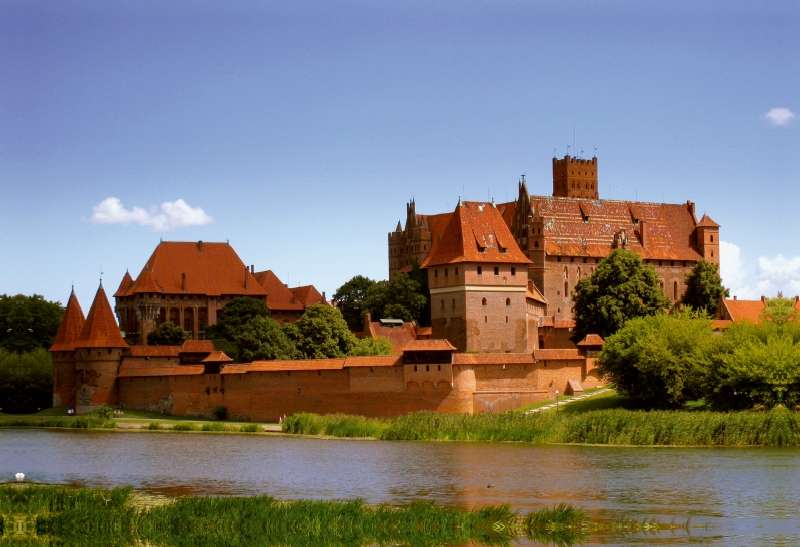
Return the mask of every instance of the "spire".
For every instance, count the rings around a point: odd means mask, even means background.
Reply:
[[[71,293],[54,342],[49,351],[53,352],[60,351],[74,351],[74,345],[77,341],[80,335],[85,322],[85,317],[75,295],[74,288]]]
[[[402,230],[402,228],[400,220],[398,220],[397,226],[395,230],[395,232],[401,232]]]
[[[127,269],[126,272],[121,282],[117,291],[113,296],[116,297],[120,297],[125,296],[125,294],[130,288],[133,283],[133,280]]]
[[[131,294],[140,293],[152,293],[163,292],[155,281],[148,265],[147,264],[133,285],[128,290]]]
[[[75,348],[127,348],[128,346],[123,339],[102,284],[100,284],[87,318],[81,331],[79,339],[74,344]]]

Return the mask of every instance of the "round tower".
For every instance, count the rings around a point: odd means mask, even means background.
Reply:
[[[60,324],[59,329],[53,344],[49,349],[53,365],[53,407],[68,406],[72,409],[75,405],[75,344],[79,338],[85,322],[85,317],[78,302],[73,289]]]
[[[75,343],[75,409],[78,414],[90,412],[99,405],[118,405],[117,377],[124,350],[129,348],[122,337],[106,294],[101,282],[79,338]]]

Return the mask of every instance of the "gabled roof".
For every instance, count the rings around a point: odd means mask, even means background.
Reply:
[[[403,352],[416,351],[456,351],[456,349],[447,339],[431,339],[429,340],[413,340],[408,342],[402,349]]]
[[[312,285],[307,285],[305,286],[301,286],[289,289],[295,296],[296,301],[299,301],[301,305],[305,306],[305,307],[317,304],[321,304],[326,305],[327,303],[320,292]]]
[[[58,351],[74,351],[74,345],[79,338],[85,322],[84,315],[73,290],[71,293],[54,342],[49,351],[53,352]]]
[[[440,240],[436,241],[421,267],[428,267],[438,265],[466,262],[528,264],[532,262],[520,251],[508,227],[494,204],[478,202],[459,202],[446,227]]]
[[[81,331],[80,336],[73,346],[76,348],[127,348],[128,346],[123,339],[102,284],[100,284],[88,315]]]
[[[576,344],[576,345],[580,347],[585,346],[601,346],[605,344],[604,339],[600,336],[596,334],[588,334],[585,338]]]
[[[526,298],[534,300],[544,304],[548,304],[546,300],[542,294],[535,285],[531,282],[529,282],[526,291]]]
[[[256,279],[260,286],[267,293],[267,305],[270,310],[281,311],[302,311],[305,307],[298,301],[293,292],[270,270],[254,273]]]
[[[385,327],[379,322],[374,322],[370,321],[367,325],[365,332],[366,337],[377,338],[382,337],[388,339],[392,346],[392,354],[400,354],[405,346],[411,341],[416,339],[416,332],[413,323],[401,323],[401,327]]]
[[[127,270],[119,286],[118,290],[114,293],[113,297],[120,297],[124,296],[133,284],[133,280],[128,271]]]
[[[214,351],[201,361],[203,363],[226,363],[231,362],[234,360],[228,356],[224,352],[218,351]]]
[[[186,242],[162,242],[156,248],[137,279],[125,295],[147,292],[159,292],[167,294],[198,294],[214,296],[225,295],[237,295],[266,296],[266,291],[260,286],[230,245],[226,243]],[[185,292],[183,287],[185,273]]]
[[[765,306],[764,300],[750,300],[728,299],[723,299],[722,304],[723,308],[722,313],[723,318],[735,321],[747,320],[753,322],[759,322],[761,314]]]
[[[702,227],[715,227],[719,229],[720,225],[713,221],[708,215],[704,214],[700,221],[697,224],[697,226]]]

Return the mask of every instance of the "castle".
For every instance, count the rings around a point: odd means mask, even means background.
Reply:
[[[469,413],[503,411],[602,384],[594,363],[604,341],[594,334],[575,344],[569,339],[573,318],[571,293],[578,280],[592,274],[597,263],[616,248],[632,249],[656,269],[666,293],[675,303],[685,291],[684,276],[701,259],[719,263],[719,226],[705,215],[698,221],[692,201],[682,205],[599,200],[597,159],[553,159],[553,196],[529,196],[526,182],[520,181],[518,199],[509,203],[459,201],[453,212],[428,216],[416,214],[414,201],[408,203],[406,225],[388,234],[390,277],[418,264],[427,272],[431,298],[431,331],[400,327],[393,337],[396,355],[232,364],[230,358],[202,339],[205,327],[216,322],[217,313],[231,297],[245,295],[264,300],[276,318],[287,322],[300,316],[307,305],[326,301],[313,287],[289,289],[270,272],[246,267],[227,243],[161,243],[135,281],[127,273],[115,295],[119,327],[101,284],[86,319],[73,292],[51,351],[54,364],[54,406],[71,405],[81,414],[101,404],[181,415],[210,415],[212,407],[223,404],[232,418],[271,421],[292,412],[348,413],[372,416],[394,416],[420,410]],[[183,326],[195,338],[179,346],[144,347],[148,330],[169,319]],[[368,321],[367,332],[379,333],[393,327]]]

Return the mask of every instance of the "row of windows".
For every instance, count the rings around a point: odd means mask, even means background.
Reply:
[[[493,269],[495,277],[500,275],[500,268],[496,266]],[[477,266],[477,275],[483,275],[483,270],[482,266]],[[444,268],[443,272],[444,277],[449,277],[449,268]],[[516,276],[516,268],[511,266],[510,272],[512,276]],[[434,278],[438,280],[439,274],[439,270],[434,268]],[[459,268],[455,266],[454,271],[454,275],[459,277]]]
[[[452,310],[456,310],[456,300],[452,298],[451,304]],[[505,301],[505,305],[507,306],[511,306],[511,302],[510,298],[506,298]],[[443,298],[441,301],[441,310],[445,310],[445,301]],[[482,306],[487,306],[487,299],[484,297],[481,302]]]

